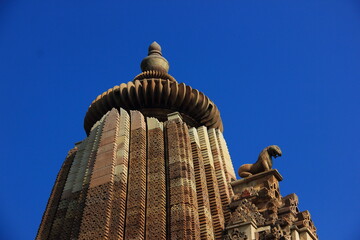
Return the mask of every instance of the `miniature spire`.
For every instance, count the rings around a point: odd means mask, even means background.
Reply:
[[[148,52],[148,56],[143,59],[141,63],[141,69],[143,72],[151,70],[153,70],[167,73],[169,69],[169,64],[167,60],[162,56],[161,47],[158,43],[154,41],[149,47]]]

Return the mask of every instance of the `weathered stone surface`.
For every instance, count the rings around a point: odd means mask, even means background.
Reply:
[[[197,132],[195,128],[189,129],[189,134],[191,143],[192,151],[193,162],[195,175],[196,188],[198,205],[198,210],[200,229],[200,239],[214,239],[214,235],[213,224],[212,220],[209,200],[208,195],[206,180],[206,176],[203,159],[201,154],[199,138]]]
[[[128,113],[124,110],[120,108],[120,116],[119,131],[115,140],[116,148],[115,160],[114,167],[114,192],[113,199],[111,205],[111,214],[109,234],[109,239],[123,239],[124,237],[126,207],[128,179],[129,146],[130,132],[130,118]]]
[[[137,111],[131,111],[131,122],[130,127],[131,131],[130,144],[130,153],[129,168],[127,204],[126,206],[125,239],[145,239],[145,235],[146,199],[146,180],[147,167],[146,150],[147,146],[146,144],[147,138],[145,121],[143,115]]]
[[[196,183],[195,178],[194,165],[190,140],[189,130],[186,124],[184,122],[182,125],[184,143],[185,157],[189,169],[188,174],[188,178],[190,197],[190,205],[192,232],[191,236],[195,239],[200,239],[200,224],[198,212],[198,205],[196,189]]]
[[[147,118],[148,156],[147,179],[146,223],[146,239],[166,239],[166,179],[165,156],[164,136],[163,129],[163,124],[154,118]]]
[[[228,186],[230,185],[226,178],[224,167],[224,163],[221,154],[215,129],[211,128],[213,129],[208,129],[208,134],[211,152],[213,157],[214,165],[215,172],[218,184],[218,186],[221,202],[222,204],[224,217],[226,223],[229,219],[230,217],[230,212],[228,208],[229,203],[230,204],[231,197]]]
[[[123,108],[127,110],[139,110],[145,117],[155,117],[161,121],[167,121],[167,115],[176,111],[180,112],[187,124],[192,127],[205,126],[209,128],[215,128],[223,131],[223,126],[219,111],[216,105],[206,96],[201,92],[183,83],[178,83],[171,75],[167,73],[168,68],[168,64],[161,54],[160,47],[151,46],[150,55],[144,59],[142,66],[144,71],[133,79],[134,80],[127,83],[123,83],[108,90],[97,97],[90,105],[84,120],[84,127],[87,134],[89,134],[90,130],[97,121],[112,108]]]
[[[217,106],[202,93],[183,83],[179,83],[167,73],[168,66],[161,54],[160,46],[154,43],[149,50],[150,55],[144,59],[142,73],[135,77],[133,81],[116,86],[99,96],[91,105],[86,115],[84,124],[88,137],[76,144],[76,150],[70,152],[58,175],[38,232],[37,239],[225,239],[242,239],[255,240],[272,239],[292,240],[308,239],[317,240],[316,230],[308,211],[298,211],[298,198],[294,193],[284,197],[280,195],[279,182],[283,179],[276,170],[272,170],[272,156],[281,156],[281,150],[276,146],[270,146],[262,151],[256,163],[245,165],[240,168],[240,174],[244,179],[237,181],[228,150],[222,131],[222,123]]]
[[[48,239],[50,234],[51,227],[54,226],[55,235],[60,234],[56,230],[56,224],[54,224],[56,215],[60,200],[61,194],[65,185],[68,174],[76,153],[78,149],[76,147],[69,151],[69,152],[59,172],[53,188],[44,214],[36,238],[37,240]]]
[[[169,121],[166,122],[166,133],[168,168],[168,182],[169,190],[170,218],[168,238],[175,239],[200,239],[200,225],[198,211],[198,203],[196,189],[194,166],[192,151],[190,140],[189,131],[187,127],[179,115],[175,114],[169,117]],[[178,226],[181,222],[182,226]]]
[[[206,181],[209,195],[209,199],[213,225],[215,239],[220,239],[225,226],[225,222],[219,189],[214,166],[214,162],[211,150],[209,139],[207,132],[207,128],[203,126],[198,128],[197,129],[202,157],[204,161],[204,165],[206,176]]]
[[[240,167],[238,171],[239,176],[244,177],[242,178],[247,177],[258,173],[270,170],[272,167],[272,157],[277,157],[282,155],[282,153],[279,147],[275,145],[271,145],[263,149],[259,155],[258,159],[257,159],[256,163],[252,164],[245,164]]]
[[[236,180],[236,177],[233,165],[231,159],[226,142],[222,133],[219,129],[216,129],[216,133],[218,141],[220,151],[224,166],[224,170],[227,181],[229,183],[231,182]],[[229,191],[232,196],[232,189],[230,185],[231,184],[228,184]]]
[[[101,132],[99,144],[94,165],[92,168],[89,186],[87,193],[78,239],[109,239],[112,201],[114,196],[114,172],[116,152],[117,151],[116,140],[119,133],[119,125],[120,119],[118,110],[112,109],[104,120],[104,125]],[[110,143],[104,144],[103,140],[111,136],[114,140]],[[108,145],[112,146],[109,149]],[[106,148],[107,151],[102,150]]]
[[[238,231],[249,231],[253,233],[256,238],[260,240],[275,239],[290,239],[294,240],[299,239],[306,239],[317,240],[316,230],[312,222],[308,211],[299,212],[298,207],[298,197],[294,194],[290,194],[284,197],[280,196],[279,182],[282,178],[278,171],[274,169],[268,171],[262,172],[231,183],[235,194],[230,205],[232,212],[230,220],[227,225],[227,234],[224,239],[230,239],[233,229],[238,229]],[[250,224],[245,230],[239,226],[248,223],[252,223],[253,229],[249,228]]]

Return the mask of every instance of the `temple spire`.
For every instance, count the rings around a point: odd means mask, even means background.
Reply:
[[[167,60],[162,56],[161,47],[158,43],[154,41],[149,47],[148,52],[148,56],[143,59],[141,63],[141,68],[142,72],[153,70],[156,71],[163,72],[167,73],[169,69],[169,64]]]

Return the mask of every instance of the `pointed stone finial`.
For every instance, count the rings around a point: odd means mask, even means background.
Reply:
[[[153,70],[167,73],[169,69],[169,64],[167,60],[163,57],[162,56],[161,47],[158,43],[154,41],[149,47],[148,50],[148,56],[143,59],[141,63],[141,69],[143,72]]]
[[[148,55],[154,54],[158,54],[162,56],[161,50],[161,46],[155,41],[149,46],[148,51]]]

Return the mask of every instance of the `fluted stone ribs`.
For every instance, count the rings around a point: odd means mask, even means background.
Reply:
[[[144,239],[145,227],[146,194],[146,170],[147,166],[146,159],[146,124],[143,115],[137,111],[131,111],[131,128],[130,151],[129,173],[128,194],[127,199],[126,216],[125,239]]]
[[[84,207],[87,189],[83,187],[84,177],[86,173],[89,158],[92,151],[93,147],[97,148],[97,144],[95,144],[95,140],[97,133],[97,128],[90,133],[89,137],[84,140],[79,147],[79,151],[72,167],[72,171],[70,171],[72,175],[68,177],[68,180],[63,193],[63,197],[68,200],[68,204],[65,217],[60,232],[59,239],[68,239],[77,237],[81,219],[82,215],[82,211]]]
[[[166,129],[167,127],[168,159],[169,183],[170,197],[169,206],[170,210],[169,233],[171,239],[187,239],[187,235],[190,230],[190,225],[188,213],[189,197],[185,195],[186,173],[185,173],[187,169],[183,170],[186,166],[182,161],[180,146],[180,142],[179,133],[180,128],[175,121],[171,121],[167,123]]]
[[[87,193],[88,186],[84,187],[84,180],[88,170],[89,164],[88,166],[89,160],[94,154],[94,151],[96,151],[98,146],[98,142],[99,126],[92,130],[89,136],[82,144],[85,145],[84,149],[79,165],[72,189],[72,196],[73,200],[69,205],[66,216],[61,235],[61,238],[64,239],[77,238],[79,231],[80,226]]]
[[[163,123],[159,122],[156,118],[147,118],[148,154],[147,181],[146,222],[146,239],[166,239],[166,177],[164,144]]]
[[[224,219],[225,217],[225,223],[230,217],[230,210],[227,208],[230,203],[231,198],[228,186],[230,185],[227,181],[225,174],[224,167],[224,162],[220,152],[220,150],[216,133],[216,131],[213,127],[212,129],[208,129],[208,133],[210,146],[213,158],[216,177],[217,179],[219,192],[223,209]]]
[[[123,83],[110,89],[97,97],[91,104],[85,117],[84,122],[85,131],[89,133],[93,125],[107,112],[113,108],[123,108],[127,110],[144,109],[148,108],[153,109],[157,108],[162,110],[157,113],[157,117],[161,116],[166,118],[167,113],[166,109],[174,109],[189,117],[187,123],[192,126],[199,126],[204,125],[210,128],[217,128],[223,130],[222,122],[219,111],[215,104],[206,96],[201,92],[183,83],[178,83],[170,79],[155,78],[157,75],[143,79],[131,81],[127,83]]]
[[[76,147],[69,151],[69,152],[59,172],[53,188],[44,214],[42,220],[41,225],[40,225],[36,239],[39,240],[44,239],[48,239],[52,225],[55,219],[56,214],[60,200],[68,175],[70,168],[75,157],[77,151]]]
[[[104,125],[100,140],[96,158],[91,177],[89,189],[87,193],[86,204],[84,209],[82,221],[79,235],[79,239],[109,239],[111,209],[114,191],[114,176],[116,153],[117,148],[116,141],[119,131],[119,125],[120,121],[119,112],[114,108],[105,119]]]
[[[130,118],[128,114],[124,109],[120,109],[120,122],[119,133],[116,142],[117,147],[116,152],[114,172],[114,196],[112,202],[111,210],[110,231],[109,239],[123,239],[124,237],[125,216],[126,208],[127,185],[128,175],[129,150],[130,130]]]
[[[72,190],[79,168],[82,157],[85,149],[86,142],[85,139],[82,143],[77,144],[78,150],[73,161],[64,187],[56,214],[55,219],[51,228],[50,237],[52,239],[64,239],[68,235],[70,230],[66,221],[71,217],[73,206],[77,200],[79,194],[72,194]]]
[[[223,160],[224,168],[225,175],[228,183],[229,183],[236,180],[236,176],[233,165],[231,159],[226,142],[222,133],[220,130],[216,129],[216,133],[219,147],[221,156]],[[230,184],[228,184],[229,191],[232,196],[233,192]]]
[[[78,237],[82,219],[83,211],[85,206],[86,198],[89,186],[90,174],[92,171],[96,157],[98,146],[100,138],[99,136],[101,132],[103,125],[103,121],[100,121],[91,131],[89,138],[89,143],[86,147],[86,156],[88,157],[83,157],[83,159],[87,160],[85,170],[82,174],[81,172],[82,177],[77,181],[79,181],[78,186],[82,186],[80,194],[75,211],[74,218],[72,223],[71,229],[71,234],[70,238],[75,239]]]
[[[206,175],[206,180],[208,189],[210,205],[211,213],[212,216],[215,239],[221,239],[224,228],[225,223],[224,219],[223,208],[221,201],[218,185],[218,181],[217,180],[214,166],[214,162],[212,154],[208,135],[206,127],[202,126],[197,129],[198,134],[200,142],[200,146],[202,155],[204,162],[205,171]]]
[[[227,205],[232,193],[227,187],[233,177],[231,162],[224,139],[220,130],[203,127],[189,129],[178,113],[172,113],[164,124],[155,118],[145,118],[140,111],[130,111],[130,117],[126,110],[120,108],[109,111],[92,127],[89,136],[81,142],[69,153],[58,175],[36,239],[170,239],[221,239],[224,228],[224,215],[227,216]],[[306,224],[306,213],[298,225]],[[154,95],[154,99],[149,98],[145,101],[162,101]],[[181,103],[176,98],[173,103]]]
[[[200,235],[199,223],[197,211],[197,205],[196,190],[193,166],[192,165],[192,156],[189,141],[185,139],[188,138],[187,128],[180,118],[167,121],[168,162],[169,170],[170,199],[169,203],[170,213],[170,222],[169,220],[170,236],[171,239],[197,239]]]
[[[198,214],[198,205],[196,189],[194,166],[191,149],[192,151],[189,132],[188,127],[184,122],[182,125],[184,143],[185,157],[185,161],[187,162],[189,170],[188,173],[188,178],[190,189],[189,188],[190,194],[190,200],[191,206],[190,204],[191,213],[192,235],[195,240],[200,238],[200,224]]]
[[[211,214],[210,206],[206,181],[206,176],[203,159],[201,153],[199,140],[196,128],[191,128],[189,130],[194,168],[195,178],[197,196],[198,206],[198,211],[200,227],[200,238],[206,240],[214,240],[213,224]]]
[[[70,169],[61,197],[61,201],[57,210],[56,217],[52,225],[50,236],[51,239],[68,239],[77,237],[82,217],[82,209],[83,211],[87,191],[87,187],[83,186],[83,183],[87,173],[89,160],[92,158],[92,154],[97,148],[97,143],[96,136],[98,135],[100,126],[96,123],[88,138],[77,144],[78,150]]]

